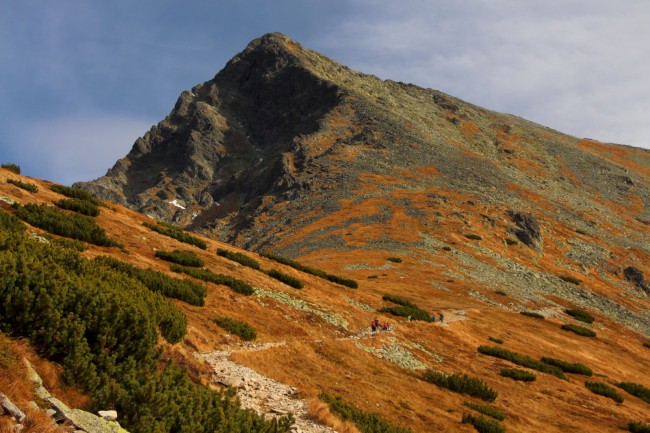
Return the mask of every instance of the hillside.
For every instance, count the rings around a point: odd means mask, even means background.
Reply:
[[[170,115],[137,141],[130,153],[98,180],[77,185],[108,201],[94,219],[107,235],[105,246],[88,245],[81,255],[89,259],[106,255],[139,267],[182,278],[159,253],[190,250],[202,262],[198,268],[235,278],[255,288],[252,296],[230,289],[223,278],[217,283],[200,282],[208,289],[204,301],[172,301],[187,319],[186,335],[171,341],[159,327],[157,344],[167,356],[190,368],[192,380],[218,389],[224,382],[238,389],[242,403],[265,413],[274,408],[276,415],[305,400],[310,407],[297,426],[305,432],[326,431],[316,420],[340,431],[355,432],[355,427],[339,424],[320,396],[325,393],[414,432],[475,430],[460,421],[464,414],[479,415],[464,402],[496,407],[506,416],[501,425],[513,432],[554,432],[615,431],[631,422],[650,422],[649,403],[615,386],[628,381],[650,389],[650,340],[650,151],[571,137],[514,116],[491,112],[435,90],[394,82],[355,72],[276,33],[253,41],[211,80],[182,94]],[[0,205],[6,213],[19,214],[9,203],[51,203],[62,198],[47,181],[22,177],[0,168]],[[457,373],[480,379],[499,394],[492,403],[424,381],[425,372]],[[213,322],[222,316],[244,322],[254,329],[257,338],[249,343]],[[173,230],[150,217],[188,229],[200,241],[188,245],[150,229]],[[588,367],[594,374],[560,373],[539,360],[544,356]],[[585,381],[612,385],[624,399],[622,404],[588,390]],[[537,376],[531,383],[502,376],[502,368],[523,368]],[[307,273],[258,253],[275,253],[322,272]],[[495,347],[532,358],[514,362],[487,354]],[[217,250],[241,253],[260,264],[260,270],[243,265]],[[272,269],[298,280],[304,287],[297,289],[270,276]],[[390,332],[370,332],[371,319],[392,325]],[[590,338],[560,328],[570,324],[597,334]],[[9,178],[38,186],[35,194],[7,182]],[[413,319],[444,313],[443,323]],[[419,306],[396,316],[400,302]],[[577,309],[587,313],[581,320],[565,312]],[[43,231],[29,226],[26,233],[41,236]]]

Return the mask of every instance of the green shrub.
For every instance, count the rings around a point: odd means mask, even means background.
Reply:
[[[590,324],[594,322],[594,317],[587,312],[583,310],[579,309],[567,309],[566,308],[565,313],[573,317],[577,320]]]
[[[26,229],[26,225],[15,216],[1,209],[0,210],[0,230],[7,232],[24,232]]]
[[[616,386],[637,397],[645,402],[650,404],[650,389],[647,388],[640,384],[628,382],[621,382],[616,384]]]
[[[494,342],[498,344],[503,344],[503,340],[499,338],[495,338],[490,336],[488,339],[490,339],[488,340]]]
[[[358,283],[354,280],[327,273],[321,270],[305,266],[293,260],[271,253],[261,253],[261,255],[265,257],[298,270],[318,277],[350,288],[358,288]]]
[[[91,202],[85,200],[77,199],[62,199],[58,201],[52,203],[61,209],[69,210],[85,215],[92,217],[98,216],[100,212],[99,208]]]
[[[582,281],[572,276],[562,275],[564,276],[560,276],[559,278],[564,281],[575,285],[579,285],[581,282]]]
[[[188,251],[175,250],[170,252],[161,250],[155,252],[155,256],[164,260],[172,262],[180,265],[199,268],[204,266],[204,261],[192,252]]]
[[[401,258],[397,257],[388,257],[387,260],[394,263],[401,263],[404,261]]]
[[[207,244],[202,240],[172,225],[161,222],[154,224],[147,222],[143,222],[143,225],[153,231],[172,238],[184,243],[196,246],[203,250],[207,249]]]
[[[527,382],[531,382],[536,380],[536,376],[532,373],[525,370],[517,369],[510,369],[504,368],[500,370],[500,376],[511,378],[515,380]]]
[[[334,396],[324,393],[319,396],[329,407],[331,411],[345,421],[349,421],[356,425],[361,433],[413,433],[409,428],[397,426],[385,420],[375,413],[367,413],[360,410],[354,406],[344,402],[340,396]]]
[[[97,225],[93,219],[85,215],[71,214],[67,214],[56,209],[45,205],[28,204],[24,206],[16,203],[13,206],[16,210],[17,217],[33,226],[40,228],[53,234],[75,239],[100,246],[115,247],[123,248],[123,245],[109,238],[103,230]]]
[[[14,371],[18,366],[18,359],[15,354],[12,348],[11,341],[4,333],[0,331],[0,372],[4,375],[8,375],[8,371],[1,371],[4,370]]]
[[[21,181],[11,179],[7,179],[8,183],[30,192],[34,193],[38,192],[38,188],[37,186],[33,184],[25,183]]]
[[[100,256],[94,259],[99,264],[110,267],[140,281],[146,287],[153,292],[159,293],[167,297],[181,300],[191,305],[200,306],[204,306],[204,299],[207,294],[207,289],[201,284],[196,283],[188,279],[182,280],[174,278],[153,269],[143,269],[121,261],[108,256]]]
[[[431,318],[427,311],[417,308],[401,306],[393,306],[389,307],[380,308],[379,312],[391,314],[395,316],[405,317],[409,317],[413,320],[418,320],[422,321],[431,322]]]
[[[376,279],[379,277],[376,275],[371,275],[366,278],[370,279]]]
[[[600,395],[610,398],[618,403],[623,403],[624,399],[621,395],[617,393],[615,389],[610,386],[603,383],[597,382],[585,382],[585,387],[594,393]]]
[[[251,341],[256,339],[256,333],[254,329],[248,324],[231,318],[224,317],[220,317],[213,320],[220,327],[224,329],[241,338],[246,341]]]
[[[507,293],[501,290],[495,290],[495,294],[502,296],[507,296]]]
[[[644,347],[649,348],[650,348],[650,342],[644,342],[643,345]]]
[[[557,367],[538,361],[530,357],[516,353],[504,348],[484,346],[482,345],[478,347],[478,351],[483,354],[507,360],[517,365],[553,375],[559,378],[566,380],[566,377],[562,371],[562,370]]]
[[[462,418],[462,424],[468,423],[473,425],[477,432],[482,433],[505,433],[505,427],[501,426],[498,422],[488,419],[482,416],[477,417],[470,414],[464,414]]]
[[[650,424],[646,424],[638,422],[630,422],[627,426],[627,430],[631,432],[632,433],[650,433]]]
[[[596,333],[587,328],[580,326],[572,324],[565,324],[561,326],[561,329],[572,332],[578,335],[588,337],[596,337]]]
[[[451,247],[447,246],[443,246],[442,249],[446,251],[451,251],[452,249]]]
[[[580,363],[572,363],[568,362],[558,359],[546,357],[542,357],[541,360],[544,363],[560,368],[564,372],[584,375],[589,376],[593,376],[593,371],[588,367]]]
[[[257,270],[261,269],[260,265],[257,261],[250,257],[244,254],[237,252],[232,252],[224,249],[218,248],[217,250],[217,254],[228,259],[239,263],[243,265]]]
[[[21,170],[19,165],[11,163],[4,163],[0,165],[0,167],[19,175],[21,174]]]
[[[505,420],[505,415],[499,410],[491,406],[483,405],[476,404],[471,402],[464,402],[463,404],[468,407],[480,413],[491,417],[500,421]]]
[[[273,269],[266,272],[269,276],[282,282],[294,288],[300,289],[304,287],[303,282],[298,279],[294,277],[277,270]]]
[[[517,241],[511,238],[505,238],[504,240],[507,246],[508,245],[517,245],[518,243]]]
[[[382,295],[382,300],[390,302],[407,307],[415,308],[419,308],[419,306],[412,302],[404,298],[392,295],[386,294]]]
[[[220,274],[216,274],[206,269],[200,269],[185,267],[177,265],[172,265],[171,268],[172,272],[182,273],[198,279],[220,285],[224,285],[236,292],[243,295],[251,295],[255,293],[255,289],[247,283],[230,276]]]
[[[79,188],[63,186],[64,185],[53,184],[55,185],[51,185],[50,189],[55,192],[63,195],[69,198],[72,198],[87,201],[96,205],[101,205],[101,202],[97,199],[89,192]]]
[[[541,314],[535,312],[527,311],[523,311],[519,313],[525,316],[534,318],[539,319],[545,319],[545,317]]]
[[[472,234],[466,234],[465,237],[471,240],[482,240],[482,237],[480,235]]]
[[[465,374],[461,375],[457,374],[448,375],[444,373],[432,370],[427,370],[422,377],[423,380],[434,384],[442,388],[448,389],[454,392],[468,395],[479,398],[485,401],[492,402],[496,399],[498,395],[497,391],[491,388],[478,378],[473,378]]]
[[[80,252],[84,252],[87,248],[87,244],[81,241],[73,239],[63,238],[54,238],[50,241],[54,244],[61,246],[61,247],[71,249]]]

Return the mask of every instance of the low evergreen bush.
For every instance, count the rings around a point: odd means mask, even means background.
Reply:
[[[510,369],[504,368],[500,370],[500,376],[511,378],[515,380],[527,382],[531,382],[536,380],[536,376],[532,373],[525,370],[517,369]]]
[[[220,248],[217,249],[217,254],[228,259],[239,263],[243,265],[251,268],[257,270],[261,270],[260,264],[254,259],[242,253],[237,252],[233,252]]]
[[[480,379],[471,377],[465,374],[461,375],[457,374],[448,375],[444,373],[432,370],[427,370],[422,377],[423,380],[454,392],[468,395],[479,398],[485,401],[492,402],[497,398],[498,392],[491,388]]]
[[[482,240],[482,237],[480,235],[472,234],[466,234],[465,237],[471,240]]]
[[[503,340],[499,338],[495,338],[490,336],[488,339],[490,339],[488,340],[494,342],[498,344],[503,344]]]
[[[502,296],[507,296],[507,293],[501,290],[495,290],[495,294]]]
[[[559,278],[564,281],[575,285],[579,285],[581,282],[580,280],[574,277],[565,275],[564,276],[560,276]]]
[[[100,212],[99,207],[91,202],[85,200],[77,199],[62,199],[52,203],[62,209],[73,211],[78,213],[92,217],[98,216]]]
[[[196,246],[203,250],[207,249],[207,244],[203,240],[191,235],[179,228],[167,223],[159,222],[156,225],[148,222],[143,222],[143,225],[151,230],[163,235],[170,237],[184,243]]]
[[[225,317],[220,317],[213,320],[220,327],[228,331],[246,341],[251,341],[256,339],[256,333],[254,329],[248,324],[231,318]]]
[[[539,319],[545,319],[545,317],[541,314],[535,312],[527,311],[523,311],[519,313],[525,316],[534,318]]]
[[[0,165],[0,167],[12,172],[13,173],[19,175],[21,174],[21,170],[19,165],[12,163],[4,163]]]
[[[530,357],[499,347],[492,347],[482,345],[478,347],[478,351],[483,354],[507,360],[517,365],[553,375],[559,378],[566,380],[566,377],[560,368],[536,360]]]
[[[54,234],[90,243],[98,246],[115,247],[123,248],[123,245],[109,238],[104,231],[96,223],[92,218],[84,215],[74,214],[67,214],[52,207],[44,205],[26,204],[24,207],[16,202],[13,206],[16,211],[15,215],[22,220],[34,226]]]
[[[496,421],[491,420],[486,418],[482,416],[477,417],[473,415],[469,414],[464,414],[462,418],[462,424],[468,423],[473,425],[477,432],[482,433],[505,433],[505,428]]]
[[[464,406],[468,407],[480,413],[491,417],[497,420],[501,421],[505,420],[505,415],[499,410],[491,406],[483,405],[476,404],[471,402],[463,402]]]
[[[158,271],[151,269],[143,269],[121,261],[108,256],[100,256],[94,259],[97,263],[112,268],[140,281],[146,287],[153,292],[159,293],[167,297],[177,299],[196,306],[204,306],[204,299],[207,294],[207,289],[201,284],[196,283],[188,279],[183,280],[171,277]]]
[[[617,393],[615,389],[610,386],[600,382],[585,382],[585,387],[594,393],[600,395],[610,398],[618,403],[623,403],[624,399],[621,395]]]
[[[402,306],[414,308],[419,308],[419,306],[412,302],[404,298],[392,295],[386,294],[382,295],[382,300],[394,303]]]
[[[273,269],[266,272],[269,276],[286,284],[294,288],[299,289],[303,288],[304,286],[303,282],[296,278],[275,269]]]
[[[360,410],[354,406],[344,402],[340,396],[334,396],[324,393],[320,395],[321,400],[328,404],[331,411],[345,421],[349,421],[356,425],[361,433],[413,433],[409,428],[397,426],[385,420],[379,415],[375,413],[367,413]]]
[[[321,270],[305,266],[296,261],[271,253],[259,253],[263,256],[270,259],[298,270],[335,283],[351,288],[358,288],[358,284],[357,281],[327,273]]]
[[[184,266],[200,268],[204,266],[204,261],[192,252],[188,251],[175,250],[170,252],[171,251],[164,251],[160,250],[155,252],[155,256],[164,260]]]
[[[89,192],[79,188],[63,186],[63,185],[54,184],[50,186],[50,189],[55,192],[63,195],[69,198],[72,198],[87,201],[96,205],[101,205],[101,202],[97,199]]]
[[[561,326],[561,329],[572,332],[578,335],[588,337],[596,337],[596,333],[587,328],[580,326],[572,324],[565,324]]]
[[[593,375],[593,371],[588,367],[580,363],[572,363],[558,359],[547,357],[542,357],[541,360],[544,363],[560,368],[563,372],[591,376]]]
[[[413,320],[418,320],[422,321],[431,322],[432,320],[428,312],[419,308],[408,307],[404,306],[392,306],[390,307],[385,307],[380,309],[379,312],[391,314],[395,316],[405,317],[409,317]]]
[[[38,192],[38,188],[36,185],[19,181],[20,180],[7,179],[8,183],[13,185],[30,192],[34,193]]]
[[[81,241],[73,239],[63,238],[52,238],[51,242],[64,248],[72,249],[79,252],[84,252],[87,248],[87,244]]]
[[[443,246],[442,249],[446,251],[451,251],[452,249],[451,247],[447,246]]]
[[[200,269],[175,265],[171,265],[171,271],[179,273],[183,273],[197,279],[208,282],[220,285],[224,285],[236,292],[243,295],[251,295],[255,293],[255,289],[247,283],[230,276],[221,274],[216,274],[206,269]]]
[[[650,348],[650,342],[644,342],[643,345],[644,347],[649,348]]]
[[[645,387],[641,384],[629,382],[621,382],[616,384],[616,386],[637,397],[645,402],[650,404],[650,389]]]
[[[579,309],[567,309],[566,308],[565,313],[573,317],[577,320],[590,324],[594,322],[594,317],[587,312],[583,310]]]
[[[26,226],[20,219],[13,215],[1,209],[0,210],[0,230],[11,233],[16,232],[22,233],[26,230]]]
[[[627,430],[632,433],[650,433],[650,424],[646,424],[638,422],[630,422],[627,426]]]
[[[387,260],[394,263],[401,263],[404,261],[401,258],[397,257],[388,257]]]
[[[505,238],[504,240],[507,246],[508,245],[517,245],[518,243],[517,241],[511,238]]]

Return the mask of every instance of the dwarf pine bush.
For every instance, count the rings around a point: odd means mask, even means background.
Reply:
[[[192,252],[188,251],[175,250],[170,252],[171,251],[164,251],[160,250],[155,252],[155,256],[164,260],[184,266],[195,267],[199,268],[204,266],[204,261]]]
[[[360,432],[365,433],[413,433],[409,428],[398,426],[387,421],[379,415],[375,413],[367,413],[360,410],[356,407],[343,401],[341,396],[334,396],[324,393],[320,395],[321,400],[327,403],[331,411],[345,421],[349,421],[356,425]]]
[[[595,319],[592,315],[585,311],[580,309],[567,309],[566,308],[565,313],[573,317],[577,320],[590,324],[594,322]]]
[[[494,401],[498,397],[498,392],[491,388],[480,379],[471,377],[465,374],[461,375],[457,374],[448,375],[444,373],[432,370],[427,370],[422,377],[423,380],[436,385],[442,388],[445,388],[457,393],[469,395],[490,402]]]
[[[92,195],[92,194],[85,190],[79,188],[63,186],[64,185],[53,184],[55,185],[51,185],[50,189],[55,192],[63,195],[69,198],[72,198],[87,201],[96,205],[100,205],[102,203]]]
[[[303,282],[296,278],[280,271],[275,269],[273,269],[266,272],[269,276],[286,284],[294,288],[299,289],[303,288],[304,286]]]
[[[519,313],[525,316],[534,318],[539,319],[545,319],[545,317],[541,314],[535,312],[527,311],[523,311]]]
[[[623,403],[624,399],[621,395],[617,393],[615,389],[610,386],[600,382],[585,382],[585,387],[594,393],[600,395],[610,398],[618,403]]]
[[[593,371],[588,367],[580,363],[572,363],[558,359],[547,357],[542,357],[541,360],[542,362],[559,368],[563,371],[569,373],[579,374],[589,376],[593,376]]]
[[[468,423],[473,425],[477,432],[482,433],[505,433],[505,427],[501,426],[498,422],[491,420],[481,416],[477,417],[473,415],[469,414],[464,414],[462,418],[462,424]]]
[[[254,329],[249,324],[231,318],[225,317],[219,317],[213,320],[218,326],[224,329],[241,338],[246,341],[251,341],[256,339],[256,333]]]
[[[504,348],[486,346],[482,345],[478,347],[478,351],[483,354],[507,360],[523,367],[530,368],[542,372],[550,374],[562,379],[566,380],[566,377],[560,368],[538,361],[532,358],[509,350]]]
[[[500,370],[500,376],[511,378],[515,380],[527,382],[531,382],[536,380],[536,376],[532,373],[525,370],[517,369],[512,369],[504,368]]]
[[[243,281],[237,279],[231,276],[220,274],[216,274],[209,270],[205,269],[200,269],[175,265],[171,265],[171,271],[179,273],[183,273],[192,277],[208,282],[220,285],[225,285],[237,293],[245,295],[251,295],[255,293],[255,289],[249,284]]]
[[[645,402],[650,404],[650,390],[642,385],[637,383],[627,382],[621,382],[616,384],[616,386],[637,397]]]
[[[502,421],[505,419],[505,415],[499,410],[491,406],[485,405],[481,405],[470,402],[463,402],[464,406],[468,407],[480,413],[491,417],[497,420]]]
[[[495,342],[495,343],[499,344],[503,344],[503,340],[499,338],[491,337],[492,336],[488,337],[489,341]]]
[[[170,224],[159,222],[154,224],[144,221],[142,225],[158,233],[172,238],[184,243],[196,246],[203,250],[207,249],[207,244],[202,240]]]
[[[578,335],[588,337],[596,337],[596,333],[589,329],[584,327],[572,324],[565,324],[561,326],[561,329],[572,332]]]
[[[296,261],[271,253],[259,253],[263,256],[270,259],[298,270],[335,283],[351,288],[358,288],[358,284],[357,281],[327,273],[321,270],[305,266]]]
[[[62,209],[69,210],[85,215],[92,217],[98,216],[100,212],[99,207],[93,203],[89,201],[74,198],[72,199],[62,199],[52,203]]]
[[[647,424],[639,422],[630,422],[627,426],[627,430],[632,433],[650,433],[650,424]]]
[[[38,192],[38,188],[36,185],[19,181],[20,180],[7,179],[8,183],[13,185],[30,192],[34,193]]]
[[[217,254],[228,259],[239,263],[243,265],[251,268],[257,270],[261,270],[260,264],[254,259],[242,253],[236,252],[232,252],[226,249],[218,248],[217,250]]]

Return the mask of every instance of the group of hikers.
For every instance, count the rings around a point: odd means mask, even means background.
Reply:
[[[388,322],[386,322],[382,325],[377,318],[376,318],[371,321],[371,329],[373,333],[379,331],[390,331],[390,326]],[[441,312],[439,312],[438,315],[434,314],[430,317],[432,322],[437,322],[444,323],[444,314]],[[407,316],[407,321],[411,322],[411,316]]]

